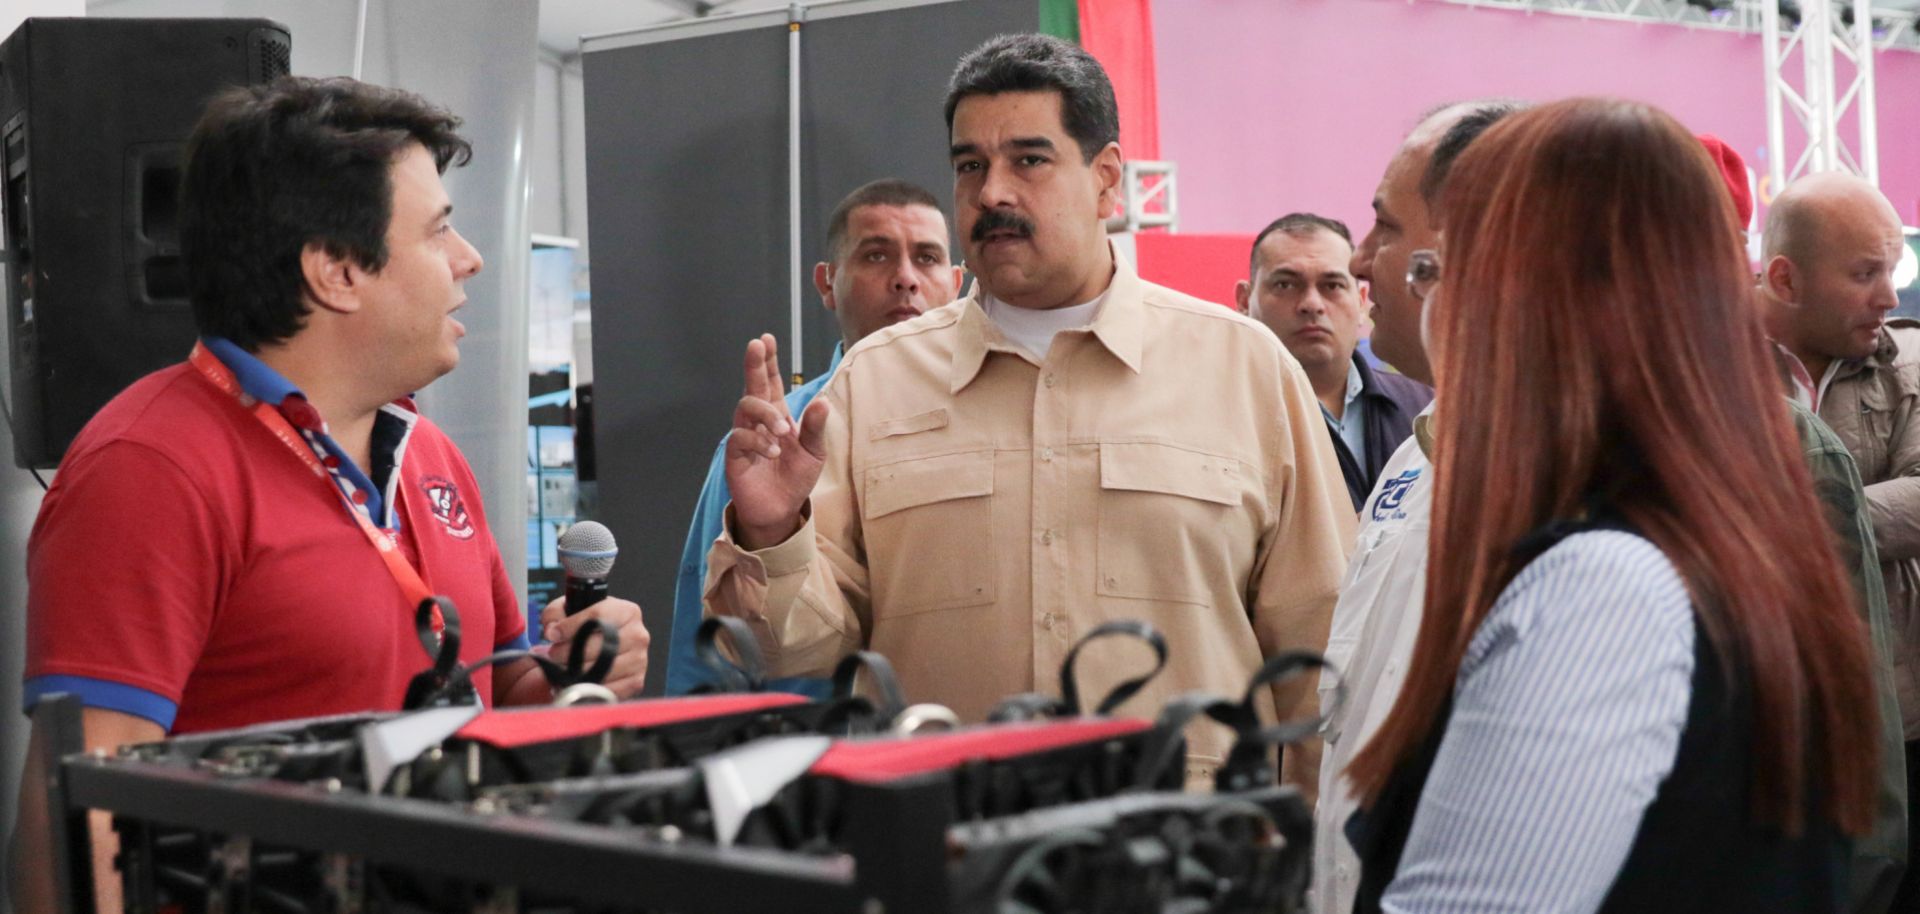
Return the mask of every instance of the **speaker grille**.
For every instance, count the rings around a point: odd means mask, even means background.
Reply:
[[[285,32],[267,29],[257,29],[249,35],[249,56],[250,82],[256,84],[268,82],[291,72],[290,49],[290,36]]]

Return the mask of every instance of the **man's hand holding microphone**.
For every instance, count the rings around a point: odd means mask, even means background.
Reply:
[[[638,603],[607,595],[607,579],[618,551],[612,533],[602,524],[585,520],[569,527],[557,543],[560,560],[567,573],[565,593],[547,604],[541,612],[540,623],[552,657],[565,657],[572,648],[572,641],[588,620],[595,620],[616,632],[618,655],[603,684],[622,700],[638,695],[645,684],[650,640]],[[598,646],[589,644],[589,658]]]

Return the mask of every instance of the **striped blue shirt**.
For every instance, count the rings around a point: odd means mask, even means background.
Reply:
[[[1627,858],[1645,812],[1673,767],[1688,712],[1694,663],[1694,613],[1683,579],[1661,551],[1645,538],[1624,532],[1592,531],[1573,535],[1538,557],[1510,582],[1469,644],[1456,680],[1453,711],[1422,795],[1399,868],[1383,899],[1383,910],[1403,914],[1451,912],[1560,912],[1588,914],[1598,909]]]
[[[1366,417],[1370,406],[1364,396],[1364,382],[1358,362],[1348,359],[1349,369],[1343,401],[1343,415],[1338,419],[1322,404],[1323,417],[1338,436],[1358,465],[1364,467],[1367,463],[1366,428]]]

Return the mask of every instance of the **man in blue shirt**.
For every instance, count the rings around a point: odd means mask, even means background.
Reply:
[[[947,221],[934,195],[901,179],[882,179],[857,188],[837,205],[828,221],[827,260],[815,265],[813,281],[825,307],[836,315],[843,335],[826,372],[786,396],[789,412],[797,417],[833,376],[843,352],[873,332],[951,302],[959,290],[962,270],[950,262]],[[707,553],[721,530],[724,510],[731,499],[723,468],[724,442],[717,448],[694,513],[677,580],[667,675],[667,693],[680,695],[710,681],[711,673],[694,653],[694,634],[701,620]],[[772,682],[773,687],[821,698],[828,692],[826,679],[785,679]]]

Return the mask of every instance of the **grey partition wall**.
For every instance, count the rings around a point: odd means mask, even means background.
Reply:
[[[622,547],[611,586],[642,604],[653,639],[648,691],[663,688],[675,583],[692,512],[707,468],[740,394],[745,342],[766,331],[779,338],[785,369],[810,378],[825,370],[840,331],[811,288],[810,267],[821,258],[826,218],[842,195],[875,177],[902,177],[922,184],[951,205],[942,102],[946,82],[958,57],[993,35],[1037,28],[1038,0],[847,0],[808,6],[800,32],[800,276],[790,268],[789,13],[720,17],[588,40],[583,43],[590,231],[595,250],[592,280],[595,435],[601,520],[613,530]],[[794,280],[802,281],[801,364],[793,367],[790,298]]]

